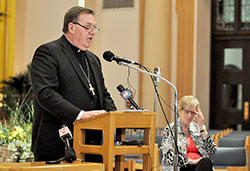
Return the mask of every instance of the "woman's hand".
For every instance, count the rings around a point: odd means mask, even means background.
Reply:
[[[196,111],[195,117],[196,119],[196,121],[200,129],[200,130],[204,130],[204,125],[203,127],[204,123],[204,118],[203,114],[200,109],[199,107]]]
[[[197,159],[191,159],[189,160],[189,164],[194,165],[195,165],[203,158],[201,157]]]

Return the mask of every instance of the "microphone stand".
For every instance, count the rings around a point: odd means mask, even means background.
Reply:
[[[154,112],[157,112],[157,98],[158,94],[157,96],[158,92],[158,83],[159,82],[155,83],[155,93],[154,106]]]
[[[154,111],[156,114],[157,110],[157,104],[158,90],[158,84],[159,86],[160,79],[156,78],[154,80],[155,92],[154,107]],[[154,68],[159,71],[156,73],[160,72],[159,69],[160,71],[160,67]],[[154,73],[156,74],[155,71]]]
[[[178,162],[177,149],[178,148],[177,145],[177,126],[178,122],[177,124],[178,112],[178,108],[177,103],[178,105],[177,94],[177,89],[171,82],[164,78],[159,75],[153,74],[155,73],[150,73],[134,66],[130,65],[127,63],[121,61],[117,63],[120,65],[126,66],[133,69],[134,69],[138,71],[146,74],[149,75],[153,76],[160,79],[161,80],[165,81],[168,84],[174,89],[175,98],[174,105],[175,112],[174,119],[174,130],[175,128],[174,134],[175,132],[174,141],[176,142],[174,146],[174,154],[173,165],[173,169],[174,171],[178,171],[178,165],[177,167]]]

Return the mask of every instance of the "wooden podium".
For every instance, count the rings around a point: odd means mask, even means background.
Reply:
[[[143,154],[143,171],[152,170],[155,156],[154,155],[155,133],[155,113],[151,112],[136,112],[138,111],[120,112],[116,111],[114,112],[110,112],[94,117],[82,120],[76,121],[74,124],[74,148],[76,152],[78,158],[84,159],[84,154],[94,154],[103,156],[103,162],[105,165],[105,171],[113,171],[113,160],[115,156],[115,171],[124,170],[124,154]],[[144,130],[144,142],[142,146],[134,145],[122,145],[116,146],[114,141],[124,141],[126,128],[135,128]],[[103,145],[89,145],[85,144],[85,132],[87,129],[96,130],[103,130]]]
[[[75,161],[72,163],[61,162],[60,164],[47,164],[44,162],[34,162],[16,163],[0,163],[0,171],[42,171],[73,171],[71,170],[78,171],[104,171],[104,164],[98,163],[91,163],[85,162]]]

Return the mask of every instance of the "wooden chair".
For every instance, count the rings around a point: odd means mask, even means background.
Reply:
[[[215,140],[215,135],[213,134],[212,133],[211,138],[214,142]]]
[[[222,137],[222,133],[220,132],[216,134],[214,140],[214,141],[216,145],[217,147],[219,143],[219,138]]]
[[[162,142],[163,135],[155,135],[155,143],[154,157],[155,155],[154,164],[152,170],[156,171],[160,171],[161,169],[161,163],[162,157],[160,146],[161,148],[161,140]],[[131,156],[126,158],[126,155],[125,158],[128,163],[127,166],[129,166],[132,168],[128,168],[127,167],[128,171],[132,171],[141,170],[143,169],[142,160],[142,156]]]
[[[245,138],[240,138],[224,137],[220,137],[219,140],[218,147],[244,147],[245,143]]]
[[[214,166],[216,170],[217,171],[220,169],[234,171],[244,171],[248,170],[248,167],[246,163],[246,151],[244,147],[217,147],[217,149],[216,153],[211,156],[211,158],[214,162]]]
[[[164,128],[162,127],[158,127],[160,128],[156,128],[156,134],[159,135],[164,135]]]
[[[229,137],[240,138],[246,138],[250,133],[250,131],[233,131],[231,132],[228,134],[223,136],[225,137]]]
[[[134,156],[134,158],[130,156],[129,158],[125,158],[126,162],[126,164],[124,168],[128,170],[129,171],[138,171],[138,170],[142,171],[143,169],[143,160],[141,156]],[[155,144],[155,148],[154,152],[156,157],[155,156],[153,168],[150,170],[156,171],[160,171],[161,169],[161,164],[160,166],[161,160],[160,155],[160,151],[158,147],[158,144]]]
[[[245,140],[245,144],[246,154],[247,170],[250,171],[250,135],[248,135]]]

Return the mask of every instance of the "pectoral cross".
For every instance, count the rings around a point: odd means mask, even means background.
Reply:
[[[94,97],[95,93],[95,91],[93,90],[95,90],[92,85],[93,84],[89,83],[89,89],[92,93]]]

